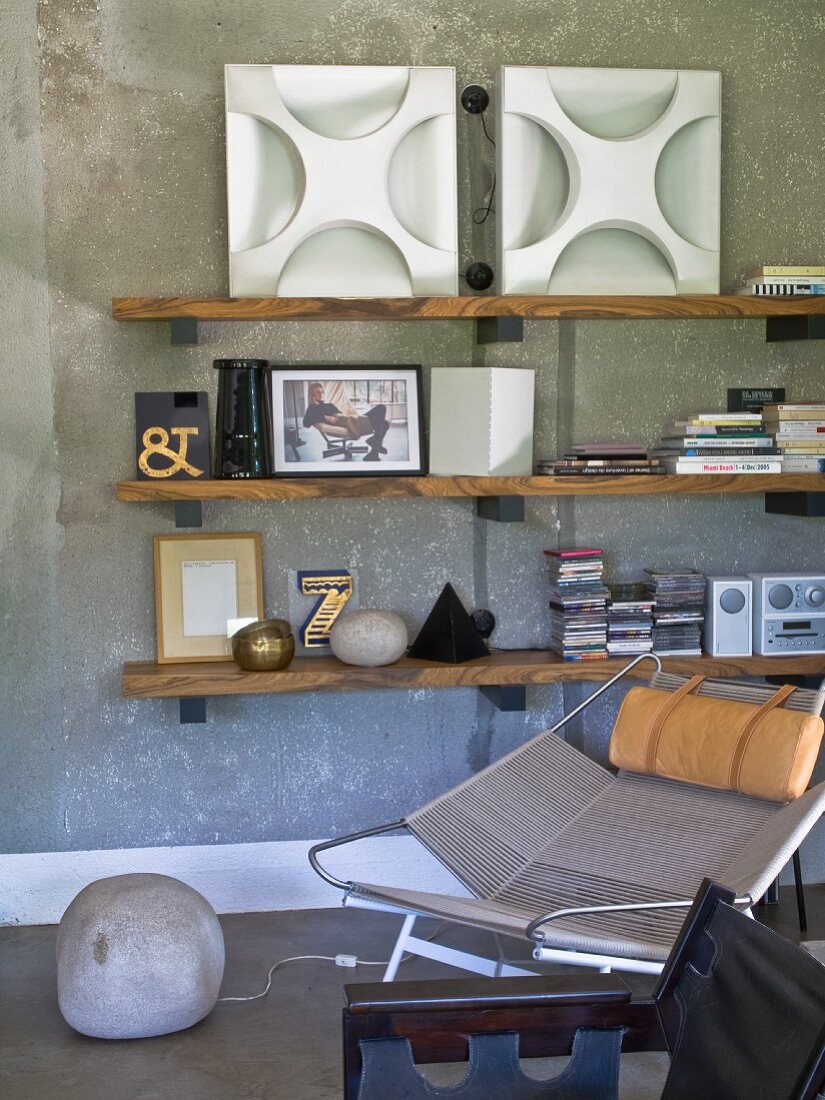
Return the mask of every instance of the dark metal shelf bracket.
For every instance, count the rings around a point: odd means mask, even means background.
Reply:
[[[179,700],[179,716],[180,724],[201,724],[206,723],[206,697],[181,697]]]
[[[480,693],[491,702],[496,709],[503,712],[526,712],[526,685],[497,685],[495,686],[479,686]]]
[[[174,501],[174,516],[176,528],[200,528],[203,526],[202,503],[200,500]]]
[[[519,343],[524,341],[524,319],[520,317],[513,317],[505,316],[501,317],[480,318],[476,320],[476,342],[481,345],[495,343]]]
[[[825,339],[825,315],[801,315],[797,316],[788,316],[768,317],[766,323],[766,341],[771,342]]]
[[[810,492],[799,491],[795,492],[765,492],[765,512],[770,514],[817,518],[825,517],[825,492],[815,491]]]
[[[172,346],[185,345],[198,345],[198,322],[196,318],[180,317],[175,317],[170,320],[170,337]]]
[[[523,497],[517,496],[489,496],[476,498],[477,504],[477,516],[482,519],[498,522],[525,522],[525,502]]]

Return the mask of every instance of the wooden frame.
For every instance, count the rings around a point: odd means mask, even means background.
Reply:
[[[264,618],[261,537],[258,533],[220,533],[211,534],[160,535],[154,538],[155,605],[157,641],[157,660],[159,664],[184,663],[194,659],[205,662],[232,661],[231,644],[226,632],[210,634],[186,631],[187,610],[184,594],[186,584],[184,570],[191,563],[234,564],[235,597],[233,618]],[[198,608],[190,605],[189,613],[195,618]]]
[[[274,367],[272,371],[273,454],[275,478],[421,476],[427,469],[424,435],[422,368],[418,365],[307,364],[299,367],[284,368]],[[358,461],[353,461],[353,456],[360,453],[360,448],[346,448],[346,443],[374,437],[370,427],[358,436],[347,434],[347,428],[329,422],[330,417],[353,422],[357,417],[346,414],[343,401],[351,401],[348,396],[336,397],[335,388],[348,383],[366,383],[367,393],[359,418],[366,421],[375,406],[404,405],[408,455],[406,459],[394,459],[368,446],[364,448],[368,453]],[[335,455],[306,460],[300,448],[308,442],[307,433],[317,434],[315,429],[324,430],[341,439],[343,446]],[[335,410],[318,423],[308,424],[306,418],[311,416],[313,405],[309,400],[309,390],[316,385],[321,385],[323,403]],[[404,402],[369,395],[371,387],[380,383],[398,384],[403,382],[405,386]],[[297,396],[294,386],[287,390],[290,383],[303,384],[306,391]],[[393,417],[391,407],[386,420],[392,425]],[[289,424],[290,416],[296,423]]]
[[[516,1030],[520,1038],[519,1054],[526,1058],[569,1055],[576,1030],[580,1028],[625,1028],[622,1051],[663,1051],[667,1048],[654,999],[632,1001],[629,988],[613,974],[495,978],[347,985],[344,990],[346,1003],[343,1013],[344,1065],[344,1100],[358,1100],[362,1071],[360,1040],[403,1037],[410,1039],[416,1063],[435,1063],[467,1060],[467,1035]]]

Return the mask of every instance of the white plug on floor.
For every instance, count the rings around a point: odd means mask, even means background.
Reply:
[[[335,966],[353,968],[357,966],[357,957],[353,955],[339,954],[334,957]]]

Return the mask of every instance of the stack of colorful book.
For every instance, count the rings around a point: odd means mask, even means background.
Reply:
[[[776,445],[783,457],[782,472],[825,472],[825,402],[767,404],[763,408],[766,429],[774,433]]]
[[[538,464],[538,473],[556,476],[599,476],[663,474],[665,470],[656,460],[651,459],[647,448],[642,443],[587,443],[572,445],[569,451],[565,453],[562,459],[541,459]]]
[[[653,451],[654,458],[660,462],[669,474],[769,474],[782,472],[782,453],[776,446],[772,435],[763,426],[763,413],[749,412],[707,412],[695,414],[666,427],[660,446]]]
[[[602,550],[593,548],[572,548],[544,552],[548,559],[551,582],[550,599],[551,649],[569,661],[607,658],[607,635],[606,602],[610,590],[602,582],[604,566]]]
[[[704,617],[705,576],[693,569],[644,569],[648,577],[647,590],[654,601],[654,622],[652,634],[653,650],[660,655],[701,655],[701,634]]]
[[[820,295],[825,294],[825,265],[761,265],[747,273],[743,287],[736,289],[735,294],[749,296],[777,296]]]
[[[630,655],[649,652],[653,647],[652,637],[654,601],[648,592],[644,581],[609,584],[610,597],[607,606],[607,627],[608,631],[607,644],[608,653],[612,655]]]

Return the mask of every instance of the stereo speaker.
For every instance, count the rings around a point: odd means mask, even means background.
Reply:
[[[752,652],[752,581],[743,577],[718,577],[708,576],[706,589],[705,650],[713,656],[750,656]]]

